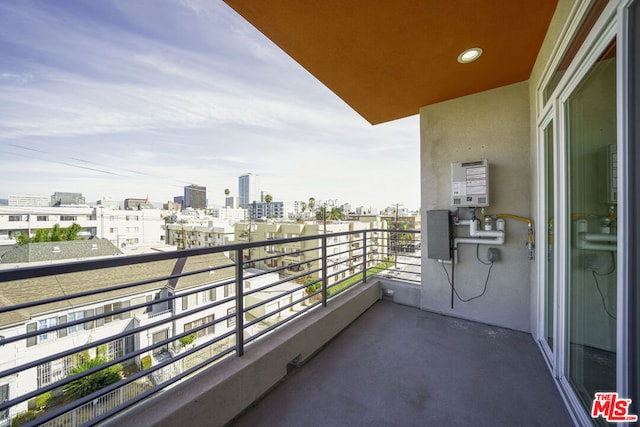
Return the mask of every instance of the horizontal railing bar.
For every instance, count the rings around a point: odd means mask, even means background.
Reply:
[[[221,266],[208,268],[166,276],[118,285],[107,288],[103,288],[90,291],[81,292],[74,294],[44,299],[33,302],[17,304],[6,307],[0,307],[0,314],[6,312],[42,305],[84,297],[106,293],[135,287],[158,282],[168,281],[172,280],[222,269],[229,268],[235,264]]]
[[[0,404],[0,411],[6,408],[25,401],[37,396],[45,392],[54,390],[78,379],[92,374],[124,361],[129,360],[139,355],[159,347],[162,347],[191,334],[191,332],[187,331],[140,349],[136,350],[92,368],[77,374],[68,376],[62,379],[36,390]],[[211,341],[210,344],[218,342],[232,335],[236,332],[229,332]],[[31,366],[23,365],[20,372],[26,369],[31,368],[46,362],[39,361],[35,366]],[[89,348],[98,347],[103,340],[93,342]],[[83,350],[79,347],[71,350],[71,354],[75,354]],[[221,322],[226,319],[219,319],[213,324]],[[115,341],[111,336],[107,342]],[[3,371],[0,376],[1,377],[5,376]],[[132,335],[131,331],[126,335]],[[176,358],[181,359],[182,357]]]
[[[153,327],[167,323],[165,320],[158,320],[147,325],[138,327],[112,335],[108,337],[75,347],[28,363],[0,372],[0,378],[20,372],[26,369],[32,368],[38,365],[62,358],[82,351],[91,349],[127,336],[152,329]],[[224,303],[235,300],[235,296],[226,299],[215,301],[210,304],[200,307],[196,310],[186,311],[172,316],[171,320],[177,320],[208,309],[213,308]]]
[[[36,420],[38,425],[51,420],[83,405],[107,394],[138,379],[151,374],[162,369],[170,364],[175,363],[175,360],[169,359],[155,366],[152,372],[141,371],[126,378],[118,382],[105,387],[89,395],[83,397],[72,402],[65,407],[44,415]],[[173,384],[191,373],[212,362],[207,360],[184,372],[162,383],[162,387],[158,386],[154,386],[154,390],[165,389],[165,383]],[[208,345],[198,346],[186,352],[181,359],[212,344],[213,343],[204,343]],[[92,418],[92,424],[97,418]],[[219,359],[215,357],[214,361]]]
[[[197,346],[183,351],[149,369],[128,376],[124,379],[61,408],[34,421],[38,425],[75,410],[103,398],[141,378],[163,375],[163,379],[151,389],[132,397],[87,422],[96,423],[164,389],[201,368],[233,353],[238,349],[238,340],[245,346],[319,305],[325,305],[326,297],[334,298],[346,290],[361,284],[368,274],[399,279],[384,272],[397,272],[409,276],[420,276],[419,272],[388,268],[373,274],[380,263],[387,262],[402,266],[421,266],[406,259],[421,259],[413,253],[420,240],[407,241],[406,235],[419,235],[418,230],[367,229],[279,239],[272,239],[172,252],[109,258],[10,270],[0,273],[0,282],[99,269],[233,251],[242,255],[242,249],[259,248],[281,250],[288,244],[314,240],[319,243],[311,248],[304,248],[253,259],[238,259],[233,263],[118,285],[106,288],[0,308],[1,313],[94,295],[100,295],[138,286],[171,281],[185,277],[225,269],[236,268],[236,275],[224,280],[168,296],[36,330],[0,341],[0,345],[16,342],[126,313],[131,317],[140,315],[132,312],[160,304],[167,304],[169,317],[152,320],[153,313],[144,313],[151,323],[24,364],[1,373],[11,375],[91,349],[148,331],[161,325],[174,325],[174,330],[170,337],[130,352],[84,372],[66,377],[0,405],[0,411],[113,365],[133,359],[162,347],[176,344],[184,337],[205,332]],[[179,299],[237,283],[273,273],[281,274],[280,278],[253,289],[246,289],[224,298],[176,314]],[[241,313],[230,313],[203,323],[187,331],[177,334],[175,321],[202,312],[211,313],[213,308],[234,302],[240,301]],[[227,349],[213,356],[200,355],[206,360],[165,381],[162,369],[173,364],[180,369],[193,362],[186,358],[199,351],[218,346],[221,341],[236,335],[236,345],[223,344]],[[294,299],[294,294],[312,285],[325,282],[330,277],[336,277],[350,271],[354,272],[312,293]],[[206,329],[218,326],[233,319],[241,326],[221,335],[206,334]],[[241,271],[242,267],[282,259],[282,266],[261,271]],[[310,276],[320,273],[315,280],[284,290],[272,290],[277,286]],[[260,292],[273,292],[268,297],[247,307],[243,302],[246,297]],[[250,321],[246,320],[244,314],[265,305],[265,314]],[[321,256],[285,265],[284,258],[291,260],[322,250]],[[264,322],[273,317],[274,323],[250,332],[250,336],[244,337],[248,329]],[[266,305],[285,298],[285,304],[270,312],[266,312]],[[336,254],[327,255],[327,248],[340,248]],[[331,241],[341,236],[352,236],[348,241]],[[325,270],[336,266],[344,267],[333,273]],[[310,301],[318,295],[323,295],[323,301]],[[320,267],[304,269],[317,262]],[[289,276],[293,268],[301,270]],[[83,307],[98,303],[84,303]],[[115,296],[102,300],[119,299]],[[395,262],[388,259],[396,256]],[[400,280],[413,281],[404,277]]]
[[[318,306],[321,306],[321,301],[318,301],[313,304],[308,306],[300,311],[284,319],[282,323],[275,324],[269,327],[268,327],[245,340],[245,344],[249,344],[269,332],[270,332],[283,324],[288,322],[294,319],[312,309]]]

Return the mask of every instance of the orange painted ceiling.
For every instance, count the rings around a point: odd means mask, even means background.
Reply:
[[[384,122],[417,114],[420,107],[522,81],[528,78],[556,7],[558,0],[253,0],[224,0],[227,4],[264,34],[372,124]],[[480,47],[485,51],[477,61],[467,64],[457,63],[458,54],[471,47]]]

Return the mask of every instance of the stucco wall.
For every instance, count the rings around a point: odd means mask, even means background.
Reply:
[[[450,209],[450,166],[452,162],[488,159],[490,167],[490,193],[491,205],[487,210],[488,214],[510,213],[527,217],[532,217],[531,199],[534,183],[531,178],[529,86],[528,81],[421,108],[421,204],[424,216],[429,209]],[[525,244],[527,237],[526,222],[506,219],[506,243],[499,247],[502,259],[493,266],[485,295],[466,304],[456,298],[453,309],[450,308],[451,288],[441,264],[428,258],[425,250],[422,256],[422,275],[421,308],[527,332],[531,330],[531,275],[532,261],[528,260]],[[477,295],[482,291],[489,267],[477,261],[475,245],[461,245],[458,252],[459,262],[455,267],[455,287],[463,298]],[[424,220],[423,247],[427,247],[427,224]],[[457,227],[456,235],[468,234],[468,227]],[[480,258],[485,259],[487,245],[480,245]],[[450,275],[451,265],[446,265]]]
[[[573,9],[575,0],[559,0],[554,16],[550,24],[529,79],[530,125],[530,148],[531,152],[530,161],[532,182],[537,182],[540,178],[537,167],[538,161],[537,157],[538,145],[537,129],[538,111],[541,107],[537,95],[538,88],[544,72],[550,61],[563,29]],[[541,338],[544,332],[536,330],[539,324],[538,315],[543,317],[542,308],[539,301],[538,277],[539,265],[541,258],[537,257],[531,270],[531,300],[532,304],[531,315],[532,332],[536,338]],[[531,201],[535,224],[539,224],[537,200],[539,195],[536,187],[531,193]],[[539,247],[547,241],[542,227],[538,227],[540,232],[540,239],[536,243]]]

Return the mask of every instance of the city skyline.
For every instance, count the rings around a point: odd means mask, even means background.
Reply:
[[[222,2],[195,1],[67,2],[26,1],[0,3],[0,166],[4,174],[0,198],[13,194],[50,194],[54,191],[82,192],[90,202],[109,197],[116,199],[149,197],[154,203],[171,200],[190,184],[206,186],[209,203],[223,205],[225,187],[238,196],[237,177],[250,172],[260,176],[260,188],[278,200],[339,199],[355,205],[383,207],[398,202],[411,209],[419,208],[419,125],[417,116],[372,127],[346,104]]]

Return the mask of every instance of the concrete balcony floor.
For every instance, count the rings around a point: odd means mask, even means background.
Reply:
[[[234,427],[251,426],[467,426],[569,426],[573,424],[537,346],[529,334],[440,315],[380,300],[305,364],[294,371],[274,389],[229,424]]]

